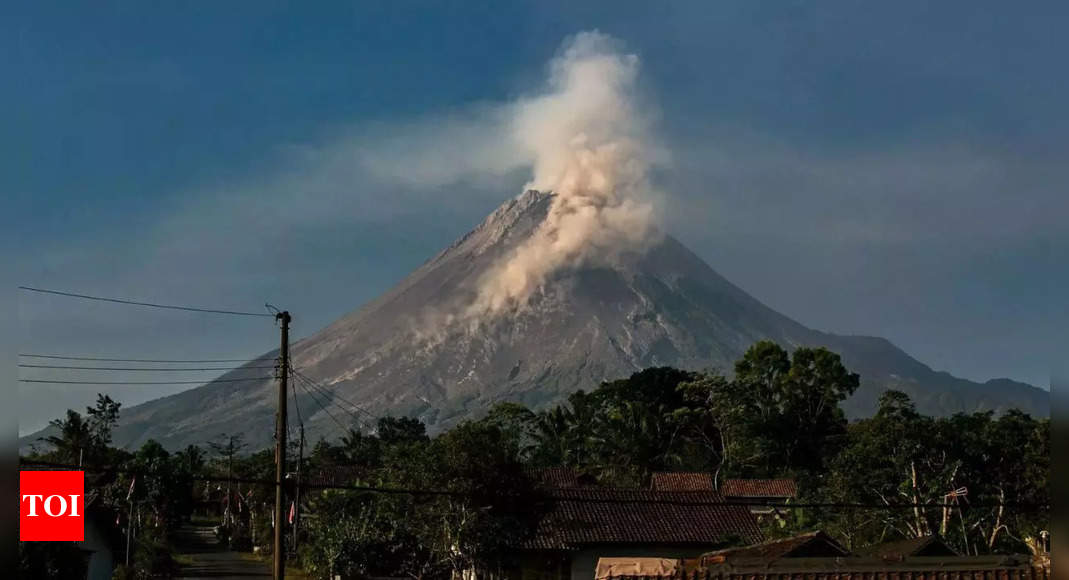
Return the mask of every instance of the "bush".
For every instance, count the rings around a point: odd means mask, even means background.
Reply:
[[[132,556],[132,566],[119,566],[112,577],[118,580],[146,580],[152,578],[172,578],[178,570],[178,564],[174,561],[171,548],[162,529],[154,528],[146,528],[138,538]]]

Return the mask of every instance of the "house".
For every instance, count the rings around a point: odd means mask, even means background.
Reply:
[[[116,556],[120,551],[122,543],[122,532],[116,523],[117,511],[104,506],[97,493],[91,492],[86,495],[84,514],[84,530],[83,541],[75,543],[85,556],[87,564],[87,580],[108,580],[112,578],[116,562]]]
[[[909,580],[913,579],[972,580],[976,578],[994,578],[1000,580],[1050,580],[1050,558],[1023,555],[1007,556],[959,556],[939,541],[930,537],[922,541],[896,542],[879,546],[864,555],[852,554],[833,538],[820,530],[789,538],[713,551],[696,558],[688,558],[653,560],[645,556],[605,558],[599,562],[594,580]],[[915,555],[902,555],[913,551]]]
[[[715,491],[678,492],[587,487],[547,489],[547,512],[540,520],[533,535],[520,546],[513,559],[515,568],[510,575],[522,580],[588,580],[593,579],[599,558],[632,557],[670,559],[693,558],[711,550],[760,542],[762,538],[756,519],[745,507],[729,504]]]
[[[554,467],[532,470],[528,473],[533,479],[541,483],[543,487],[551,489],[562,489],[582,487],[598,487],[597,479],[592,475],[573,468],[563,467]]]
[[[783,505],[797,496],[796,484],[793,479],[728,479],[717,489],[713,474],[706,472],[657,472],[651,476],[650,488],[655,491],[675,492],[684,491],[717,491],[726,499],[740,503],[769,504],[773,505],[751,505],[750,509],[754,514],[761,515],[771,514],[775,511],[774,504]]]
[[[751,502],[758,504],[785,505],[791,500],[797,497],[796,483],[791,479],[727,479],[720,487],[719,491],[728,501]],[[760,515],[771,514],[776,510],[772,505],[751,505],[750,508],[753,513]]]
[[[1028,556],[939,556],[913,557],[891,562],[878,558],[853,556],[847,557],[786,558],[745,562],[702,564],[686,560],[663,563],[660,573],[647,567],[638,566],[640,574],[621,573],[596,576],[597,580],[894,580],[904,579],[973,580],[977,578],[990,578],[1002,580],[1051,580],[1050,567],[1036,563]],[[618,559],[599,568],[604,571],[626,572],[630,567]]]
[[[600,558],[597,565],[595,576],[595,580],[604,580],[621,577],[644,577],[671,578],[680,572],[683,561],[678,559],[656,558]]]
[[[930,556],[957,556],[958,554],[937,535],[930,535],[917,538],[889,542],[869,547],[859,551],[863,555],[888,559],[903,559],[907,557]]]
[[[678,491],[712,491],[716,489],[712,474],[707,472],[658,472],[651,475],[650,489],[669,492]]]
[[[773,540],[758,544],[724,549],[703,554],[698,564],[705,565],[716,563],[729,563],[779,560],[785,558],[840,558],[854,555],[833,538],[821,530],[788,538]]]

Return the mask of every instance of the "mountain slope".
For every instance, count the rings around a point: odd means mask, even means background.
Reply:
[[[748,346],[759,339],[772,339],[785,346],[826,346],[842,354],[847,366],[862,375],[862,388],[845,404],[851,416],[870,414],[880,393],[890,387],[910,393],[922,412],[935,414],[1016,407],[1037,415],[1049,415],[1048,392],[1006,379],[979,384],[934,371],[882,338],[835,335],[812,330],[772,310],[723,278],[675,239],[664,235],[644,254],[625,255],[612,267],[589,267],[557,273],[521,312],[477,322],[451,314],[470,304],[482,275],[500,258],[528,237],[545,217],[552,195],[531,191],[501,206],[474,230],[437,255],[381,297],[291,347],[295,368],[343,400],[359,403],[370,413],[420,416],[433,430],[445,428],[504,399],[541,407],[560,400],[569,393],[649,366],[668,365],[691,369],[716,367],[726,370]],[[152,437],[171,447],[202,442],[221,432],[244,432],[255,446],[271,442],[276,384],[267,382],[215,383],[125,410],[114,441],[136,445]],[[298,401],[310,437],[338,435],[338,422],[352,423],[352,418],[334,408],[332,417],[298,384]],[[256,371],[241,369],[221,378],[256,376]]]

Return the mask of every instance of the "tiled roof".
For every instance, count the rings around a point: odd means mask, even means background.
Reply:
[[[728,479],[720,486],[720,493],[725,497],[757,498],[762,497],[777,497],[792,498],[796,496],[796,486],[794,480],[790,479]]]
[[[595,478],[576,469],[567,467],[554,467],[548,468],[531,470],[529,474],[535,481],[539,482],[545,487],[553,489],[584,487],[596,484]]]
[[[946,544],[938,535],[927,536],[884,543],[861,550],[862,554],[886,558],[899,558],[913,556],[941,556],[958,555],[955,551]]]
[[[728,562],[738,559],[755,559],[772,560],[788,557],[842,557],[849,556],[851,552],[821,530],[784,539],[774,540],[750,546],[724,549],[704,554],[701,559],[705,562],[719,561]]]
[[[879,559],[852,557],[787,559],[750,565],[724,563],[700,566],[693,560],[683,560],[675,567],[667,567],[666,574],[620,574],[611,576],[611,580],[918,580],[922,579],[955,580],[993,579],[1004,580],[1048,580],[1051,576],[1049,567],[1029,561],[1027,556],[991,556],[969,557],[954,556],[914,558],[898,562],[887,562]]]
[[[747,543],[761,542],[762,536],[754,517],[745,507],[727,503],[715,492],[661,492],[646,490],[576,488],[551,491],[548,512],[542,519],[533,538],[524,546],[531,549],[571,549],[590,544],[699,545],[714,546],[732,541]]]
[[[707,472],[661,472],[652,474],[651,483],[651,489],[658,491],[714,491],[712,474]]]

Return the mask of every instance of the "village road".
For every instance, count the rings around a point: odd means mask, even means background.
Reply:
[[[228,579],[241,580],[253,578],[272,578],[271,569],[269,564],[253,560],[237,552],[227,551],[225,547],[219,546],[211,527],[186,526],[177,531],[175,543],[179,553],[193,562],[183,566],[177,577],[187,579],[199,579],[222,580]]]

